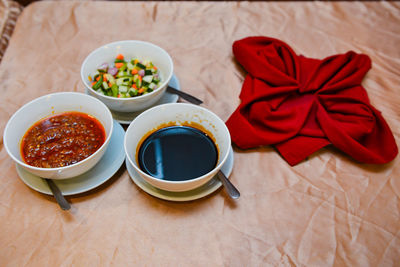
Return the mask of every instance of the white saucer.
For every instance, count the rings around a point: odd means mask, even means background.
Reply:
[[[152,186],[141,177],[127,160],[124,160],[129,174],[134,183],[140,188],[147,193],[158,198],[166,200],[175,201],[189,201],[198,199],[206,196],[212,193],[218,189],[222,185],[219,179],[216,176],[204,185],[198,188],[189,191],[181,192],[173,192],[162,190]],[[234,162],[233,151],[231,147],[227,160],[223,166],[222,166],[221,170],[228,178],[232,171]]]
[[[130,124],[139,114],[143,112],[143,110],[141,111],[129,112],[121,112],[110,110],[114,119],[120,123],[123,124]],[[159,101],[158,101],[153,105],[149,107],[149,108],[162,104],[169,103],[173,103],[177,102],[179,97],[178,95],[165,92]],[[173,74],[171,79],[169,83],[169,85],[177,89],[178,90],[180,90],[180,86],[179,81],[175,74]],[[87,89],[86,88],[85,91],[87,95],[88,93]]]
[[[90,190],[104,183],[114,175],[121,166],[125,158],[124,147],[123,143],[125,131],[119,123],[114,120],[114,126],[112,135],[107,150],[101,159],[92,169],[81,175],[69,179],[57,180],[53,180],[60,189],[63,195],[72,195],[82,193]],[[53,195],[46,182],[41,178],[28,172],[18,165],[16,165],[17,173],[25,184],[31,188],[39,192],[50,195]]]

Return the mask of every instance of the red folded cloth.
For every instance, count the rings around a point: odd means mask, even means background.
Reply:
[[[231,134],[233,142],[242,149],[252,148],[265,145],[274,145],[281,155],[293,166],[324,146],[331,144],[360,162],[377,164],[386,163],[394,159],[398,152],[396,143],[389,127],[379,111],[371,105],[366,92],[360,83],[371,66],[371,61],[368,56],[350,51],[345,54],[334,55],[321,60],[298,55],[285,43],[276,39],[265,37],[249,37],[238,41],[233,44],[233,53],[237,60],[248,73],[243,84],[240,95],[241,103],[230,117],[226,123]]]

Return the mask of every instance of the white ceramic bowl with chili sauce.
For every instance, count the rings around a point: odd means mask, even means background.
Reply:
[[[173,62],[170,56],[165,50],[158,46],[149,42],[134,40],[127,40],[110,43],[102,46],[96,49],[87,56],[81,67],[81,79],[85,86],[88,93],[104,102],[111,110],[121,112],[132,112],[146,109],[156,103],[163,95],[173,75]],[[93,77],[93,75],[100,65],[107,62],[109,66],[113,66],[115,58],[118,54],[122,54],[126,60],[130,60],[134,58],[141,60],[149,60],[158,68],[160,79],[158,86],[154,91],[143,95],[126,98],[120,98],[111,96],[107,96],[97,92],[91,87],[91,83],[88,78],[89,75]]]
[[[216,175],[226,161],[231,147],[231,139],[230,134],[225,124],[216,114],[205,108],[196,105],[183,103],[171,103],[157,106],[145,111],[133,120],[127,129],[124,141],[124,147],[127,159],[141,177],[148,183],[157,188],[174,192],[182,192],[194,189],[206,183]],[[138,152],[141,145],[148,135],[158,129],[163,128],[163,125],[186,125],[191,123],[196,129],[199,124],[202,131],[206,131],[216,145],[218,153],[216,166],[211,170],[205,174],[198,177],[180,181],[165,180],[154,177],[141,170],[138,160]],[[196,155],[194,160],[197,160]]]
[[[19,165],[32,174],[45,178],[58,179],[65,179],[77,176],[91,169],[102,157],[108,146],[113,129],[113,121],[111,113],[107,106],[97,99],[91,96],[85,94],[72,92],[62,92],[45,95],[35,99],[23,106],[12,115],[5,127],[3,138],[5,149],[13,160]],[[52,168],[46,168],[31,166],[24,162],[21,153],[21,146],[22,138],[31,126],[42,119],[50,116],[69,111],[73,111],[85,113],[94,117],[103,125],[105,132],[105,141],[101,147],[90,156],[78,162],[68,166]]]

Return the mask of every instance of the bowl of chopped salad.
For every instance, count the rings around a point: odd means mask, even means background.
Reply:
[[[84,61],[81,67],[81,78],[85,86],[88,93],[102,101],[111,110],[122,112],[131,112],[143,110],[153,105],[162,97],[173,74],[173,62],[170,56],[165,50],[158,46],[149,42],[134,40],[125,40],[111,43],[101,46],[89,54]]]

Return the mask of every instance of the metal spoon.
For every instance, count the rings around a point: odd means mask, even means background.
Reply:
[[[65,199],[57,185],[55,184],[53,180],[49,179],[44,179],[47,183],[55,198],[61,209],[65,210],[69,210],[71,207],[70,203]]]
[[[233,199],[237,199],[240,197],[240,193],[238,190],[230,181],[221,170],[217,173],[217,175],[219,179],[222,183],[225,189],[229,196]]]
[[[193,96],[182,91],[176,89],[170,86],[168,86],[166,90],[167,92],[171,93],[176,94],[184,99],[189,102],[194,104],[199,105],[203,103],[203,101]]]

